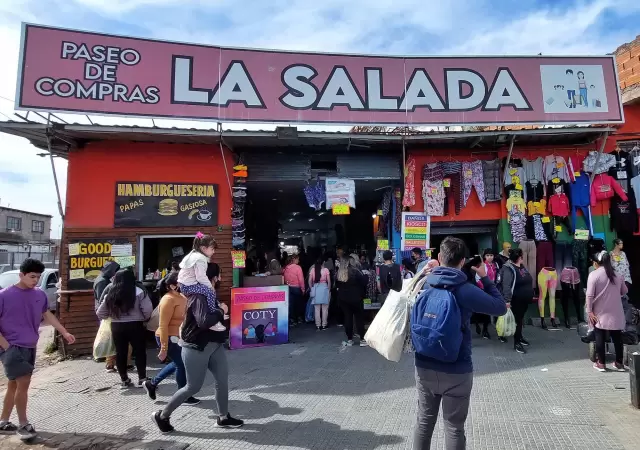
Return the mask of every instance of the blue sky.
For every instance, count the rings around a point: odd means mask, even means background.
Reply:
[[[21,21],[112,33],[171,40],[233,46],[333,52],[421,55],[455,55],[506,54],[593,55],[611,53],[620,45],[633,40],[640,31],[640,0],[451,0],[445,1],[403,0],[169,0],[0,0],[0,58],[3,62],[0,74],[0,121],[13,116],[13,104],[6,100],[14,98]],[[37,151],[24,140],[0,135],[0,200],[2,205],[33,210],[54,215],[53,235],[58,235],[60,228],[49,160],[36,156]],[[64,195],[66,163],[57,161]],[[99,118],[102,124],[131,123],[125,119]],[[180,126],[181,122],[157,121],[159,125]],[[143,118],[137,123],[149,125]]]

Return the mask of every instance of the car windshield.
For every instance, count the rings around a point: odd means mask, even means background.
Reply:
[[[19,283],[19,274],[17,273],[5,273],[0,275],[0,289],[3,289],[15,284]]]

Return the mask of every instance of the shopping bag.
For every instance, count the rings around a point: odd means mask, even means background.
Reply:
[[[96,360],[114,356],[116,353],[111,330],[111,320],[108,319],[102,320],[95,339],[93,347],[93,356]]]
[[[306,306],[305,317],[305,321],[308,322],[313,322],[315,313],[314,311],[313,298],[310,297],[308,301]]]
[[[410,312],[420,290],[426,281],[426,277],[417,277],[407,280],[403,280],[403,289],[399,292],[391,290],[381,308],[378,312],[364,337],[367,343],[385,358],[391,361],[398,362],[402,355],[408,333]]]
[[[496,329],[498,336],[503,337],[509,337],[514,335],[516,327],[515,318],[511,310],[509,308],[506,314],[502,316],[498,317],[496,324]]]
[[[151,316],[146,325],[147,330],[151,331],[154,333],[156,332],[159,326],[159,306],[153,310],[153,311]]]

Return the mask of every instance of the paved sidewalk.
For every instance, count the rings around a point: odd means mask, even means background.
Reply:
[[[199,397],[205,401],[195,407],[181,406],[171,419],[178,432],[162,436],[150,420],[152,412],[162,407],[148,400],[143,390],[119,391],[117,375],[104,373],[102,365],[89,360],[69,361],[40,369],[34,378],[30,411],[31,420],[43,436],[42,446],[21,446],[14,437],[0,437],[0,448],[131,449],[217,449],[221,450],[322,449],[410,449],[416,409],[412,359],[406,356],[399,364],[387,362],[373,350],[359,347],[340,348],[342,334],[338,328],[323,332],[295,329],[292,333],[292,343],[282,346],[229,352],[231,413],[246,420],[246,426],[238,430],[222,430],[213,427],[212,417],[215,406],[210,377]],[[476,370],[471,411],[467,424],[469,448],[477,450],[553,449],[572,450],[637,449],[640,441],[640,412],[631,408],[629,401],[629,377],[627,373],[596,373],[587,358],[587,346],[579,341],[574,331],[545,332],[528,326],[524,332],[532,345],[527,355],[518,355],[507,345],[474,337],[474,358]],[[175,391],[175,384],[168,379],[159,389],[159,400],[162,404]],[[443,449],[443,435],[440,423],[433,449]],[[150,353],[150,361],[155,362],[155,353]]]

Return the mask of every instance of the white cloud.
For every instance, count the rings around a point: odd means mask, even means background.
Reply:
[[[303,0],[127,0],[50,0],[44,9],[40,0],[0,0],[0,59],[3,63],[0,72],[0,96],[14,100],[21,21],[134,35],[171,40],[247,47],[332,52],[407,54],[601,54],[612,52],[617,46],[634,38],[637,31],[631,26],[610,26],[611,17],[620,18],[621,25],[640,14],[640,3],[636,0],[580,0],[536,6],[536,2],[517,2],[486,0],[455,0],[425,3],[417,0],[326,0],[322,3]],[[25,140],[0,133],[0,196],[2,204],[54,215],[53,236],[59,235],[60,222],[49,160],[36,155],[40,153]],[[151,126],[151,120],[110,117],[93,118],[100,124],[137,124]],[[156,126],[212,128],[209,122],[157,120]],[[0,98],[0,120],[13,119],[13,103]],[[63,198],[66,190],[66,161],[56,160]],[[225,128],[267,129],[271,126],[260,124],[225,125]],[[73,122],[89,123],[82,115],[63,116]],[[315,130],[335,127],[308,126],[303,128]],[[28,177],[28,183],[20,183],[21,175]]]

